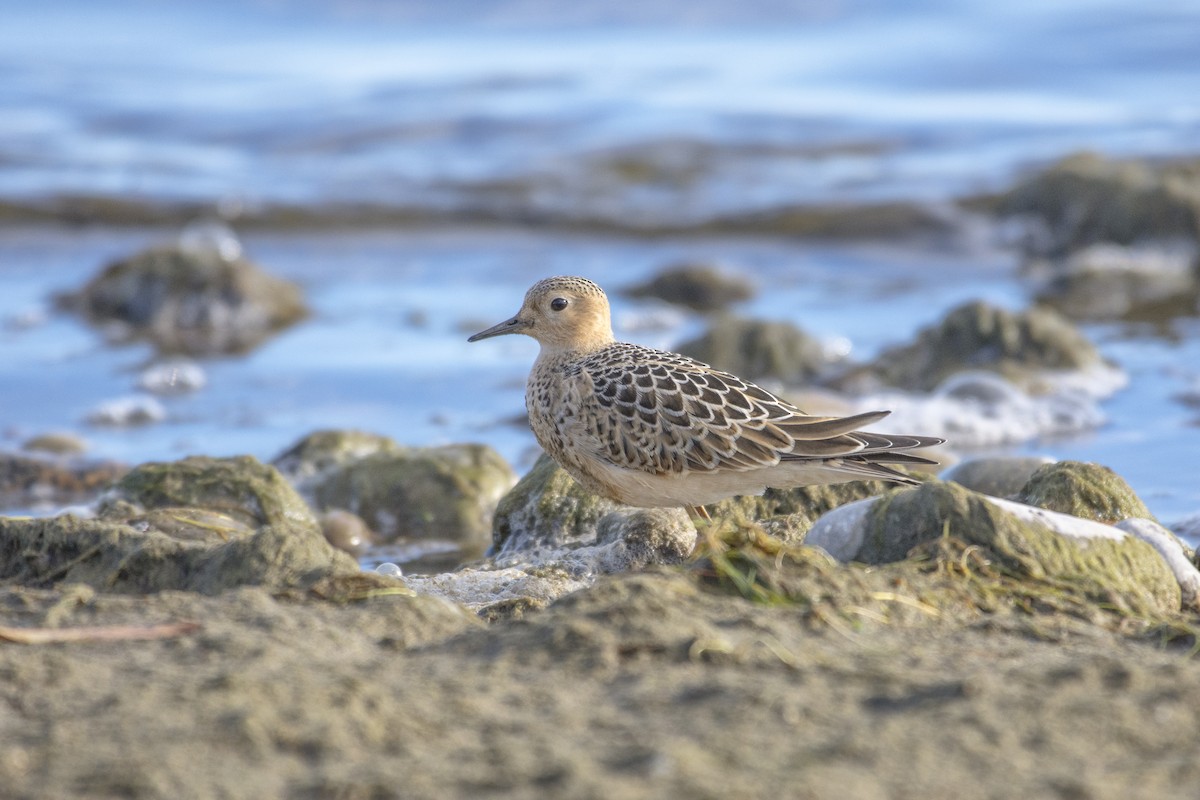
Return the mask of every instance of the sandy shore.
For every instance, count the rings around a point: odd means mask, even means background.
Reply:
[[[1200,664],[1183,649],[1141,632],[1132,637],[1068,619],[1034,626],[1025,615],[996,614],[974,624],[818,624],[797,606],[764,606],[709,589],[675,570],[607,579],[536,614],[487,626],[453,606],[427,597],[385,596],[345,605],[242,588],[213,598],[174,591],[145,596],[102,595],[80,586],[51,591],[10,588],[0,591],[0,608],[10,625],[84,626],[195,621],[202,626],[192,634],[157,640],[0,645],[0,782],[5,797],[245,797],[340,798],[526,796],[615,798],[702,797],[838,797],[871,798],[1054,797],[1072,798],[1193,797],[1200,782]]]

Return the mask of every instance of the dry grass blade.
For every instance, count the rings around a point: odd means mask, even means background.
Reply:
[[[199,622],[185,621],[144,626],[136,625],[119,625],[59,628],[31,628],[0,626],[0,640],[22,644],[40,644],[77,642],[150,640],[176,637],[190,634],[203,627]]]

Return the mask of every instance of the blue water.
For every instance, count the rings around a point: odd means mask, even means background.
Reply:
[[[806,3],[619,3],[150,2],[0,2],[0,200],[30,200],[64,194],[201,200],[228,214],[259,204],[364,201],[431,208],[479,207],[492,203],[631,221],[690,219],[788,204],[898,199],[943,203],[970,193],[1004,188],[1025,170],[1077,150],[1156,156],[1194,152],[1200,133],[1200,5],[1174,2],[1024,2]],[[97,455],[129,460],[249,452],[266,459],[317,428],[355,426],[417,444],[473,440],[490,442],[520,467],[530,462],[532,438],[504,420],[521,412],[521,381],[535,353],[532,341],[499,340],[468,347],[464,336],[511,313],[529,283],[551,273],[586,273],[612,288],[629,284],[682,257],[724,262],[767,287],[742,312],[789,320],[869,358],[972,296],[1022,309],[1030,291],[1016,278],[1017,257],[987,238],[955,247],[833,244],[749,239],[645,239],[495,229],[244,235],[246,252],[272,272],[303,283],[316,315],[248,356],[205,362],[210,385],[196,394],[166,399],[167,421],[136,429],[106,429],[83,422],[98,403],[132,393],[151,352],[142,346],[114,347],[74,320],[46,311],[50,293],[77,287],[106,262],[178,234],[172,230],[9,228],[0,237],[0,446],[49,429],[81,431]],[[1173,398],[1200,385],[1200,331],[1194,321],[1179,321],[1171,339],[1120,326],[1090,326],[1087,332],[1133,376],[1131,386],[1105,403],[1109,426],[1066,440],[1027,443],[1016,450],[1106,462],[1128,478],[1165,521],[1200,511],[1197,411]],[[618,303],[620,333],[653,346],[672,346],[701,329],[699,319],[652,306]],[[598,179],[593,166],[609,155],[649,148],[661,162],[683,164],[677,177],[647,184]]]
[[[578,159],[595,151],[649,141],[684,141],[758,149],[720,166],[683,192],[657,191],[642,204],[661,210],[666,198],[701,212],[803,199],[822,200],[869,197],[942,198],[1007,183],[1015,169],[1085,147],[1112,153],[1165,153],[1192,149],[1200,136],[1200,5],[1175,2],[1020,2],[814,3],[793,11],[781,3],[653,3],[636,10],[617,3],[404,3],[83,2],[24,3],[0,2],[0,196],[37,196],[65,192],[132,193],[241,203],[362,199],[426,204],[463,202],[482,181],[536,177],[568,188],[546,188],[546,202],[586,203],[571,191]],[[820,148],[862,144],[866,151],[820,154]],[[638,203],[619,191],[609,202]]]

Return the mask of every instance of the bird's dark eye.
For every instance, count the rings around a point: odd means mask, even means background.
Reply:
[[[550,304],[551,309],[555,311],[560,311],[564,309],[568,306],[568,300],[561,297],[559,297],[552,300]]]

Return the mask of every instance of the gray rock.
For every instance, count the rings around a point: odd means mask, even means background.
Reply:
[[[1108,524],[1131,518],[1153,518],[1142,501],[1123,479],[1109,468],[1091,463],[1062,461],[1044,465],[1036,470],[1023,488],[1013,498],[1022,503]]]
[[[83,458],[72,455],[55,455],[40,452],[31,454],[0,453],[0,508],[60,508],[67,505],[92,500],[128,471],[128,467],[118,462]]]
[[[373,533],[364,521],[356,515],[341,509],[333,509],[319,515],[321,529],[327,541],[336,548],[357,557],[363,554],[373,542]]]
[[[664,542],[662,552],[668,559],[657,563],[674,563],[674,552],[690,552],[694,529],[683,509],[638,509],[620,504],[586,491],[548,456],[543,454],[531,469],[503,499],[497,509],[492,554],[498,558],[559,550],[563,548],[610,543],[615,540],[606,532],[619,520],[657,521],[661,524],[679,525],[679,540],[672,544]],[[838,484],[807,486],[789,490],[768,489],[760,496],[733,497],[711,506],[710,511],[715,520],[727,518],[765,524],[778,538],[797,542],[820,515],[837,506],[886,491],[891,485],[880,481],[852,481]]]
[[[404,539],[435,539],[459,544],[467,558],[479,556],[490,542],[496,505],[517,479],[506,461],[492,448],[474,443],[422,448],[406,448],[385,437],[354,431],[322,431],[305,438],[274,460],[322,512],[340,508],[359,516],[383,543]]]
[[[677,563],[690,553],[695,541],[695,530],[683,509],[641,509],[623,505],[586,491],[547,455],[543,454],[532,468],[502,500],[496,512],[492,554],[497,560],[541,558],[548,553],[557,554],[565,549],[584,547],[616,548],[623,555],[603,554],[609,566],[596,568],[606,572],[637,568],[653,563]]]
[[[1028,266],[1026,272],[1045,276],[1037,293],[1037,302],[1055,308],[1072,319],[1144,321],[1158,323],[1179,316],[1196,314],[1200,307],[1200,263],[1196,259],[1196,248],[1132,247],[1109,244],[1097,244],[1075,252],[1064,258]]]
[[[150,249],[106,267],[78,293],[58,298],[60,303],[98,325],[115,324],[123,327],[125,337],[149,340],[162,352],[201,356],[249,351],[274,333],[295,323],[308,314],[298,286],[267,274],[251,262],[240,257],[227,259],[217,250],[161,247]]]
[[[1193,158],[1170,161],[1114,161],[1094,154],[1084,153],[1071,156],[1019,183],[999,201],[998,210],[1004,214],[1023,215],[1039,223],[1027,246],[1034,252],[1056,256],[1096,243],[1132,244],[1149,240],[1200,242],[1200,161]]]
[[[997,497],[1010,497],[1015,495],[1025,487],[1031,476],[1041,467],[1054,461],[1050,458],[1031,456],[1002,456],[977,458],[958,463],[938,476],[943,480],[955,483],[977,492]]]
[[[746,278],[728,273],[706,264],[684,263],[664,269],[646,283],[627,288],[622,292],[627,296],[637,298],[651,297],[673,304],[686,306],[697,311],[706,312],[723,310],[737,303],[750,299],[754,294],[754,288]]]
[[[1027,583],[1030,596],[1065,584],[1095,605],[1115,606],[1135,615],[1166,615],[1179,610],[1182,591],[1173,571],[1153,546],[1110,526],[969,491],[954,484],[935,482],[914,489],[900,490],[836,509],[819,519],[804,541],[842,560],[855,560],[874,565],[902,561],[919,548],[932,547],[950,537],[982,552],[981,562],[1015,580]]]
[[[1171,569],[1180,585],[1183,607],[1200,611],[1200,570],[1193,564],[1186,547],[1174,534],[1153,520],[1130,518],[1117,523],[1115,527],[1131,534],[1153,546]]]
[[[306,436],[271,461],[273,465],[303,492],[307,492],[337,469],[371,455],[382,453],[396,453],[402,449],[395,441],[383,435],[354,430],[326,430],[315,432]]]
[[[620,504],[586,491],[547,455],[542,454],[532,468],[501,500],[496,510],[491,553],[498,555],[558,549],[562,547],[595,543],[597,526],[601,518],[621,508]]]
[[[70,515],[40,519],[0,518],[0,579],[38,588],[62,582],[84,583],[103,591],[134,593],[182,590],[213,594],[242,585],[259,585],[279,590],[310,587],[326,579],[356,575],[359,570],[353,559],[328,545],[306,505],[276,470],[247,457],[234,459],[189,458],[176,463],[140,465],[124,477],[102,505],[99,519],[82,520]]]
[[[827,372],[835,361],[821,342],[790,323],[743,319],[730,316],[722,316],[712,323],[701,337],[678,345],[679,352],[751,380],[773,379],[792,384],[805,383]]]
[[[318,523],[305,501],[275,468],[261,463],[252,457],[215,458],[194,456],[175,462],[152,462],[139,465],[122,478],[100,504],[99,517],[110,520],[124,520],[148,510],[170,508],[199,508],[221,513],[249,529],[256,529],[263,526],[319,532]]]
[[[639,570],[656,565],[682,563],[695,547],[696,531],[683,509],[643,509],[620,506],[591,522],[573,526],[575,541],[562,539],[557,546],[550,546],[545,538],[537,545],[530,544],[524,549],[508,548],[490,559],[454,572],[430,576],[410,576],[406,583],[415,590],[453,600],[490,619],[519,616],[529,611],[543,608],[563,596],[592,585],[599,576]],[[531,542],[518,536],[508,539],[510,543]]]
[[[696,531],[684,509],[662,508],[643,509],[637,508],[614,511],[601,518],[597,526],[596,542],[600,550],[594,559],[597,571],[606,574],[642,569],[651,565],[683,563],[695,547]]]
[[[49,454],[59,456],[80,455],[86,452],[89,448],[87,441],[74,433],[66,432],[51,432],[30,437],[21,444],[21,449],[27,452]]]
[[[849,372],[832,383],[840,388],[866,392],[883,385],[930,392],[952,374],[963,371],[984,370],[998,373],[1024,390],[1033,393],[1047,391],[1047,373],[1082,371],[1105,366],[1096,348],[1066,319],[1053,310],[1036,307],[1024,312],[1014,313],[977,300],[952,309],[940,323],[922,330],[913,344],[890,348],[869,364]]]

